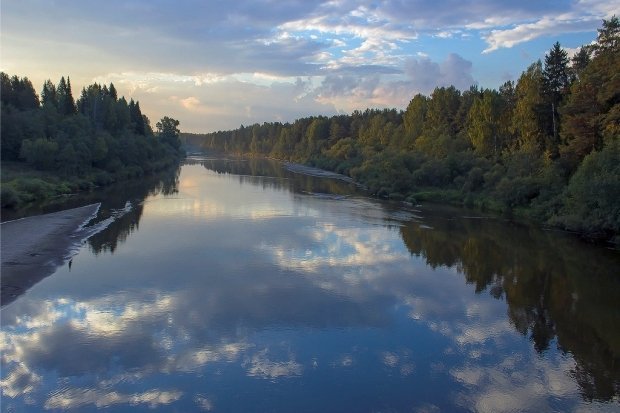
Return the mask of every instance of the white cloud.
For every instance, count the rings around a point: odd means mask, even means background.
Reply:
[[[267,358],[268,350],[263,350],[255,355],[248,361],[246,361],[247,373],[250,376],[255,376],[269,379],[288,378],[302,375],[303,368],[304,367],[293,359],[285,361],[272,361]]]
[[[530,41],[541,36],[556,35],[563,33],[572,33],[586,31],[591,31],[601,23],[597,19],[577,20],[552,17],[545,17],[533,23],[527,23],[519,24],[509,29],[499,29],[493,30],[487,35],[484,38],[489,46],[482,53],[488,53],[496,50],[500,48],[510,48],[518,44]]]
[[[577,386],[571,377],[571,372],[574,367],[574,361],[558,357],[541,358],[532,353],[532,359],[524,360],[517,356],[509,356],[492,366],[478,364],[474,365],[466,365],[460,368],[454,368],[449,372],[454,378],[466,386],[466,390],[459,396],[462,402],[475,406],[475,410],[481,412],[546,411],[552,409],[549,403],[550,397],[567,400],[579,398]]]
[[[214,405],[212,401],[208,398],[203,396],[195,396],[194,400],[198,406],[202,411],[211,411],[214,409]]]
[[[128,404],[134,406],[144,404],[151,408],[155,408],[170,404],[182,398],[183,392],[174,390],[170,391],[165,391],[154,389],[141,393],[126,394],[113,391],[108,391],[97,389],[68,388],[53,394],[46,401],[44,405],[45,409],[61,409],[65,410],[74,409],[87,405],[92,404],[99,408],[105,408],[117,404]]]
[[[20,363],[15,366],[6,377],[0,381],[0,387],[2,390],[3,395],[13,398],[31,393],[41,384],[41,376],[34,373],[23,363]]]

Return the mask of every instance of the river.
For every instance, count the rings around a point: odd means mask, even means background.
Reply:
[[[461,209],[428,204],[409,206],[370,199],[348,182],[296,174],[271,161],[194,157],[168,178],[106,194],[97,221],[112,219],[108,227],[88,240],[71,261],[2,308],[1,412],[77,411],[258,412],[609,412],[620,410],[620,253],[559,232],[546,231]]]

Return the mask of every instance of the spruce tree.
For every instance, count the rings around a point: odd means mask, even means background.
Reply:
[[[43,89],[41,93],[41,97],[43,106],[47,107],[51,107],[58,108],[58,99],[56,87],[49,79],[44,82]]]
[[[571,60],[571,66],[570,70],[571,74],[571,82],[579,80],[582,73],[589,63],[591,59],[590,58],[590,49],[586,46],[582,46],[579,50],[573,57]]]
[[[71,86],[70,79],[71,78],[67,77],[67,93],[65,101],[64,109],[64,113],[67,115],[74,115],[77,111],[75,101],[72,95],[72,91]]]
[[[551,138],[551,143],[548,145],[552,152],[552,156],[556,156],[558,140],[558,129],[559,122],[558,109],[563,98],[567,94],[570,83],[569,59],[566,51],[561,47],[559,42],[556,42],[545,57],[545,65],[543,73],[543,88],[548,107],[542,112],[549,115],[543,116],[546,120],[544,126],[546,130],[546,134]]]
[[[113,84],[114,83],[110,83],[109,92],[110,97],[115,101],[117,101],[118,98],[116,89]]]
[[[64,76],[62,76],[56,91],[58,98],[58,108],[60,113],[64,115],[72,115],[76,113],[76,107],[74,99],[72,95],[71,86],[69,78],[68,77],[66,82]]]
[[[602,28],[598,30],[597,42],[594,48],[596,54],[607,51],[615,52],[617,53],[620,49],[620,21],[617,16],[614,15],[610,20],[603,20]]]

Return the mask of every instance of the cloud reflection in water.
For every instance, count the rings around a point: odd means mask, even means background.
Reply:
[[[150,197],[143,204],[139,228],[112,252],[91,255],[86,248],[76,257],[71,271],[65,268],[2,311],[2,400],[31,411],[45,409],[131,409],[234,410],[259,411],[285,393],[282,410],[294,410],[303,401],[309,409],[351,410],[390,407],[395,410],[420,411],[450,410],[509,411],[516,408],[535,411],[553,410],[558,402],[572,412],[585,408],[572,375],[577,365],[572,357],[552,348],[541,357],[506,315],[506,303],[487,294],[473,294],[478,287],[463,281],[463,266],[456,258],[428,263],[434,256],[412,253],[415,249],[403,243],[403,230],[430,231],[418,223],[425,218],[390,211],[379,204],[354,197],[336,200],[289,192],[282,187],[262,187],[230,175],[216,175],[198,166],[183,169],[176,198],[162,196]],[[311,392],[322,392],[321,400],[307,400]],[[233,394],[241,394],[244,406],[235,405]],[[249,194],[247,199],[237,199],[237,192]],[[424,239],[425,231],[408,243]],[[437,229],[441,222],[426,222]]]

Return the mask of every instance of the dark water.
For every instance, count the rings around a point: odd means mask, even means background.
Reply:
[[[182,167],[179,175],[108,194],[99,218],[116,217],[109,227],[89,240],[71,262],[2,309],[2,412],[74,411],[267,412],[548,412],[608,412],[620,410],[620,258],[618,252],[590,246],[571,237],[481,217],[462,210],[428,205],[405,207],[366,199],[345,182],[295,175],[268,161],[195,160]]]

